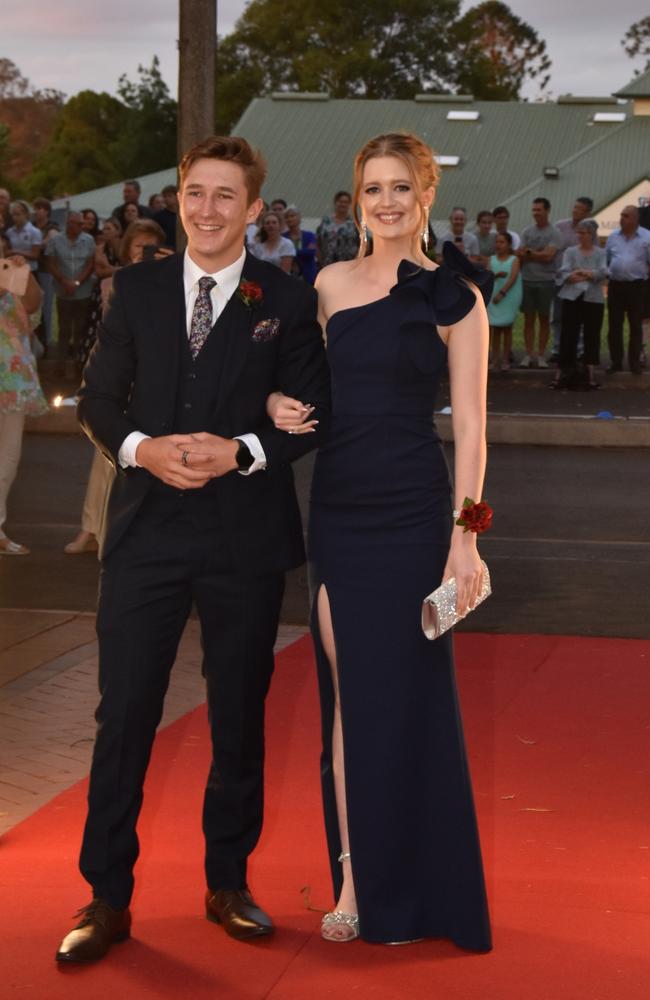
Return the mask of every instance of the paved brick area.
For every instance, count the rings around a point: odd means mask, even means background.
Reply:
[[[94,712],[97,701],[97,650],[93,614],[2,609],[0,615],[0,836],[88,773],[94,734]],[[162,728],[205,701],[204,685],[200,670],[201,654],[198,623],[191,619],[183,637],[167,695]],[[305,633],[303,627],[281,626],[276,649],[281,649]]]

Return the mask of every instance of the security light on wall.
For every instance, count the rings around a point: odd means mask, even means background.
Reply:
[[[558,179],[560,174],[559,167],[553,166],[548,166],[543,168],[543,177],[550,179]]]
[[[462,111],[448,111],[446,118],[449,121],[477,121],[480,117],[480,112],[471,110],[466,110]]]
[[[444,167],[457,167],[460,161],[460,156],[448,155],[437,155],[434,157],[439,166]]]

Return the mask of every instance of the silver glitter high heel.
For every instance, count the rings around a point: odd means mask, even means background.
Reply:
[[[349,942],[359,937],[359,918],[357,914],[351,914],[343,911],[335,910],[327,913],[323,916],[321,924],[321,936],[326,940],[336,942]],[[337,861],[342,862],[350,860],[350,852],[342,852]]]

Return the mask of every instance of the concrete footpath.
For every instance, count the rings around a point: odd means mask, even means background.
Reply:
[[[0,847],[2,834],[88,774],[95,730],[93,714],[98,700],[97,679],[97,647],[93,614],[19,609],[0,609]],[[162,728],[205,701],[205,689],[201,671],[201,653],[198,622],[192,619],[185,630],[166,700]],[[306,628],[281,626],[276,649],[281,649],[304,634]]]

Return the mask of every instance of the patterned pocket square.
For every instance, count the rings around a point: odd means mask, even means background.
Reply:
[[[253,341],[258,342],[267,342],[278,336],[280,329],[280,320],[277,318],[263,320],[256,324],[252,336]]]

